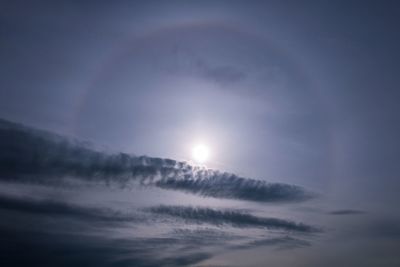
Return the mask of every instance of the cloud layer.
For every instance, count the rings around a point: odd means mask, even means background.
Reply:
[[[310,226],[273,218],[263,218],[240,212],[205,208],[194,208],[182,206],[160,206],[143,209],[148,216],[138,216],[139,212],[135,214],[120,212],[107,208],[97,208],[48,199],[36,199],[17,196],[8,196],[0,195],[0,214],[2,218],[0,222],[0,262],[8,266],[23,266],[27,265],[44,266],[140,266],[144,267],[167,266],[189,266],[203,261],[224,250],[237,250],[263,246],[271,246],[280,249],[289,249],[308,246],[309,242],[286,236],[290,232],[310,233],[315,230]],[[223,229],[226,225],[242,228],[261,228],[282,230],[287,233],[282,237],[259,239],[237,235]],[[147,234],[143,235],[139,230],[133,231],[144,224],[154,231],[164,228],[169,229],[166,233],[159,233],[155,236]],[[207,223],[207,228],[198,226]],[[157,228],[161,222],[163,227]],[[175,219],[180,220],[179,224]]]
[[[109,197],[100,190],[114,191],[107,187],[92,187],[93,184],[115,185],[119,188],[143,187],[147,189],[156,188],[183,192],[203,197],[252,201],[261,203],[303,201],[314,196],[301,187],[240,177],[227,173],[194,166],[174,160],[124,154],[112,154],[96,150],[86,143],[5,121],[0,120],[0,182],[9,186],[0,192],[0,251],[0,265],[13,266],[103,266],[170,267],[198,265],[222,252],[264,246],[288,249],[308,246],[309,242],[292,237],[300,234],[305,238],[320,230],[313,226],[284,219],[258,216],[243,211],[213,207],[162,205],[155,198],[156,204],[149,204],[147,196],[120,196],[118,189],[112,193],[115,199]],[[66,194],[65,198],[56,194],[59,189]],[[91,205],[84,200],[90,200]]]
[[[123,186],[130,186],[134,184],[157,187],[170,190],[177,190],[206,197],[244,200],[262,202],[277,202],[304,201],[315,196],[311,193],[298,186],[278,183],[269,183],[264,181],[240,177],[233,174],[197,167],[191,166],[184,162],[180,162],[170,159],[153,158],[145,156],[134,156],[122,153],[118,154],[113,154],[97,151],[85,143],[71,140],[50,133],[29,128],[6,121],[0,120],[0,179],[22,182],[57,184],[62,183],[60,178],[73,177],[88,181],[114,183]]]

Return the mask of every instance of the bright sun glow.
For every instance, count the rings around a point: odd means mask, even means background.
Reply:
[[[195,162],[200,163],[205,163],[209,158],[209,148],[206,146],[202,144],[197,144],[199,145],[194,146],[192,150],[192,157]]]

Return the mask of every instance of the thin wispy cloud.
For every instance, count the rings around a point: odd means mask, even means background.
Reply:
[[[365,214],[365,211],[359,210],[348,209],[345,209],[341,210],[336,210],[329,212],[329,214],[334,215],[354,215]]]
[[[168,206],[160,205],[162,206],[152,207],[144,210],[156,214],[167,215],[187,221],[200,224],[207,223],[219,226],[228,225],[241,228],[252,227],[283,230],[288,231],[294,231],[310,233],[319,231],[318,229],[312,226],[301,223],[298,223],[287,220],[275,218],[265,218],[252,215],[251,214],[232,210],[219,210],[210,208],[206,208],[185,206]]]
[[[238,249],[248,249],[256,247],[271,246],[275,247],[278,249],[292,249],[306,247],[311,246],[311,243],[307,241],[295,238],[288,236],[283,236],[285,237],[269,238],[265,238],[252,241],[249,242],[244,244],[234,246],[231,248]]]

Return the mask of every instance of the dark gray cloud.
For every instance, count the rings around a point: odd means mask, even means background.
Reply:
[[[140,222],[145,219],[133,214],[127,214],[106,208],[85,207],[63,202],[61,202],[49,199],[41,200],[35,200],[31,198],[22,198],[0,195],[0,210],[5,211],[17,212],[27,214],[41,216],[48,216],[54,218],[72,218],[76,220],[88,221],[95,224],[127,222]]]
[[[239,177],[233,174],[197,167],[191,166],[184,162],[179,162],[169,159],[153,158],[145,156],[134,156],[122,153],[118,154],[109,154],[97,151],[84,142],[70,140],[47,132],[36,130],[3,120],[0,123],[0,179],[16,182],[47,183],[60,184],[63,177],[74,177],[89,181],[111,183],[115,183],[121,186],[127,186],[134,182],[142,185],[155,186],[165,189],[181,191],[207,197],[234,199],[264,202],[276,202],[303,201],[316,196],[298,186],[278,183],[269,183],[265,181]]]
[[[276,218],[268,218],[258,217],[247,213],[231,210],[219,210],[208,208],[204,208],[198,207],[196,208],[188,206],[170,206],[160,205],[160,206],[144,209],[147,211],[155,214],[166,215],[183,220],[200,224],[206,223],[220,226],[225,225],[229,225],[242,228],[251,227],[274,229],[289,231],[294,231],[310,233],[320,231],[316,228],[309,225]]]
[[[279,248],[290,248],[303,245],[300,241],[287,237],[270,240],[251,241],[242,245],[230,245],[232,241],[239,240],[243,237],[227,232],[208,228],[193,228],[193,223],[197,224],[201,221],[215,225],[227,224],[242,227],[263,227],[308,232],[310,228],[300,224],[296,224],[276,219],[265,219],[238,212],[219,211],[208,209],[198,209],[182,207],[165,207],[151,208],[150,211],[156,216],[156,220],[147,220],[148,225],[156,228],[160,216],[179,216],[184,219],[190,228],[178,228],[166,234],[159,234],[155,237],[138,237],[127,231],[123,238],[109,234],[114,230],[120,231],[125,229],[109,222],[137,222],[137,220],[131,220],[132,216],[114,212],[109,209],[90,208],[49,200],[37,200],[6,196],[0,196],[0,207],[0,263],[5,266],[89,266],[112,266],[165,267],[189,266],[200,263],[225,249],[245,249],[258,246],[275,246]]]
[[[119,266],[155,267],[162,266],[174,267],[179,266],[187,266],[201,262],[206,259],[210,258],[213,254],[204,252],[176,252],[169,256],[161,256],[161,252],[171,248],[175,250],[179,249],[182,242],[178,239],[168,238],[152,238],[142,239],[132,238],[120,239],[107,237],[100,235],[93,235],[77,232],[70,234],[61,232],[33,231],[27,228],[24,231],[12,229],[0,229],[1,238],[0,241],[0,263],[4,266],[45,266]]]
[[[279,183],[269,183],[264,181],[239,177],[235,175],[231,174],[215,172],[211,172],[210,174],[198,178],[190,179],[180,179],[168,178],[159,180],[155,184],[159,187],[167,189],[179,190],[192,193],[202,196],[220,198],[235,199],[264,202],[278,202],[303,201],[314,197],[314,195],[297,186]]]
[[[110,209],[85,207],[51,200],[37,200],[7,196],[0,196],[0,218],[0,265],[5,266],[127,266],[153,267],[158,266],[186,266],[200,262],[211,257],[213,254],[202,249],[212,244],[221,245],[232,238],[226,233],[208,230],[190,231],[180,231],[154,237],[139,237],[132,235],[131,230],[140,220],[135,216],[114,211]],[[120,231],[126,231],[124,238],[111,233]],[[129,231],[125,230],[125,226],[119,223],[127,223]],[[156,221],[152,226],[158,226]],[[172,253],[160,253],[168,251]]]
[[[329,214],[334,215],[354,215],[363,214],[366,212],[359,210],[345,209],[343,210],[337,210],[329,212]]]

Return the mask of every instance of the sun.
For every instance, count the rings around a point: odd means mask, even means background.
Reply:
[[[209,158],[210,154],[210,150],[209,150],[208,146],[207,146],[203,144],[198,144],[194,146],[192,150],[192,157],[194,161],[200,164],[202,164],[206,162]]]

